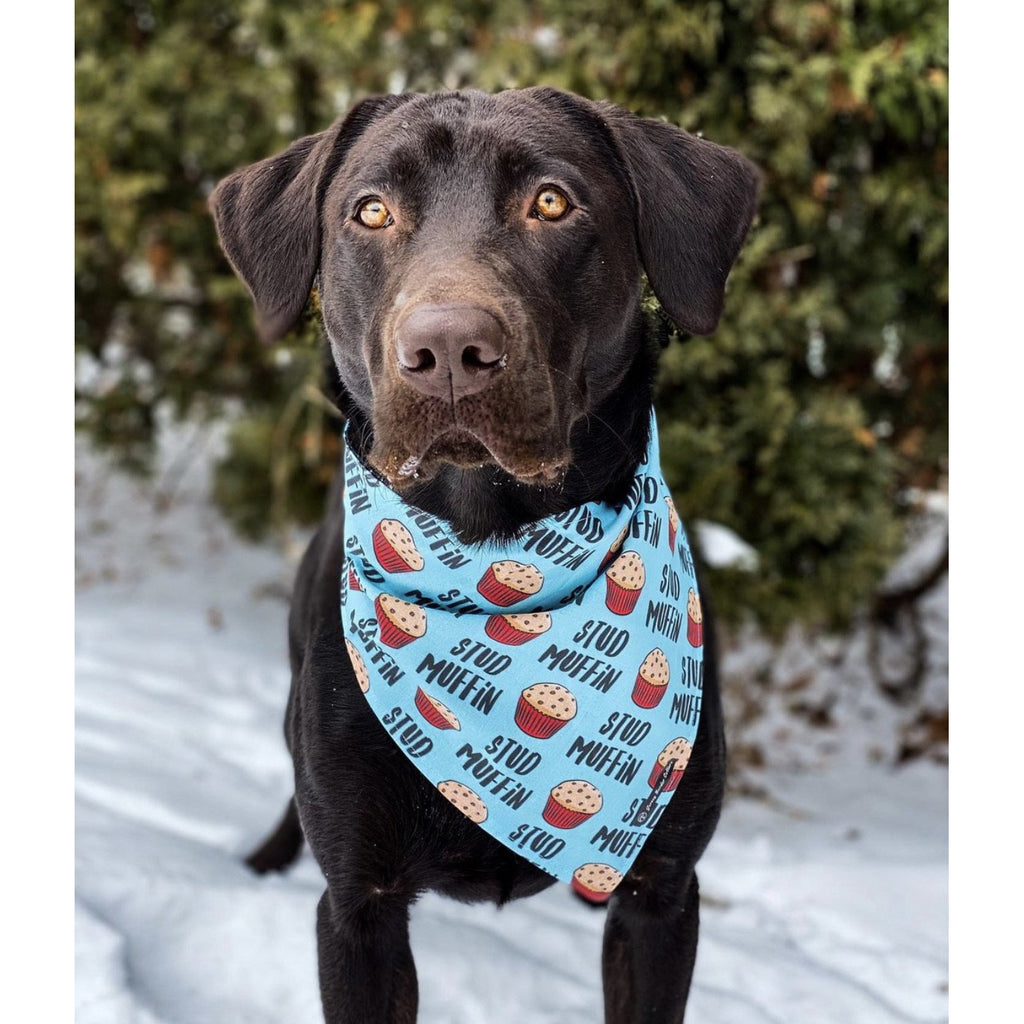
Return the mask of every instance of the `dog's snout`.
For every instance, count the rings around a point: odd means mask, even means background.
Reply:
[[[486,388],[498,372],[504,368],[507,358],[506,336],[500,323],[493,314],[478,306],[420,304],[401,321],[396,333],[397,360],[402,376],[417,390],[426,395],[459,398]]]

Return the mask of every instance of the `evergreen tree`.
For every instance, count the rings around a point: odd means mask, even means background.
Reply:
[[[714,0],[707,2],[577,0],[283,4],[266,0],[95,0],[77,7],[76,302],[79,425],[131,467],[145,469],[162,408],[181,416],[234,414],[231,451],[218,471],[216,494],[226,513],[251,536],[292,517],[313,520],[338,456],[338,424],[321,392],[322,354],[314,313],[283,343],[265,349],[255,338],[248,296],[220,255],[204,200],[220,176],[325,126],[357,98],[372,92],[555,85],[670,121],[746,152],[767,174],[760,217],[733,276],[722,323],[712,339],[685,338],[669,326],[658,395],[665,468],[684,516],[724,522],[758,549],[760,573],[719,570],[712,581],[718,603],[730,617],[751,611],[771,626],[794,619],[837,622],[865,601],[900,541],[900,519],[916,489],[943,486],[946,459],[947,253],[947,25],[945,5],[931,0]]]

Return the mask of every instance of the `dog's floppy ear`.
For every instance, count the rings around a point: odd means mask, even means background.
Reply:
[[[223,250],[234,269],[253,295],[260,335],[271,342],[285,334],[299,318],[310,293],[320,260],[322,199],[332,177],[343,160],[347,150],[373,120],[409,99],[408,94],[366,98],[324,132],[297,140],[282,153],[236,171],[220,182],[208,200]]]
[[[597,109],[614,138],[633,186],[639,251],[651,286],[665,310],[685,331],[703,336],[714,332],[722,310],[725,282],[756,212],[761,173],[753,163],[733,149],[700,139],[665,122],[639,117],[604,102]]]

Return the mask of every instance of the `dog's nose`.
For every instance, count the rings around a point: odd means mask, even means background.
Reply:
[[[412,386],[425,395],[456,399],[486,388],[506,363],[505,334],[499,321],[485,309],[475,306],[420,304],[399,325],[396,338],[398,364],[402,375]]]

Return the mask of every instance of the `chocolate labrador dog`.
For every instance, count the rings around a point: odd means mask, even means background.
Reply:
[[[668,315],[687,333],[709,334],[720,319],[725,282],[755,213],[760,174],[741,154],[662,123],[549,87],[488,94],[473,91],[369,97],[322,133],[299,140],[282,153],[234,173],[218,185],[210,201],[224,252],[253,295],[262,335],[276,340],[296,322],[315,286],[338,375],[353,448],[406,501],[445,520],[464,544],[512,538],[527,524],[590,501],[621,504],[647,443],[658,342],[639,306],[644,272]],[[540,892],[555,880],[461,815],[411,764],[366,704],[347,653],[338,606],[344,530],[340,473],[324,520],[299,568],[289,622],[292,682],[284,733],[295,764],[295,795],[277,829],[247,861],[258,872],[283,869],[298,855],[304,836],[328,881],[316,919],[324,1016],[331,1024],[415,1021],[418,984],[407,931],[411,904],[427,889],[467,901],[506,901]],[[607,1023],[675,1024],[683,1019],[699,935],[696,864],[717,825],[724,786],[724,745],[711,624],[706,621],[703,711],[686,776],[608,906],[602,959]]]

